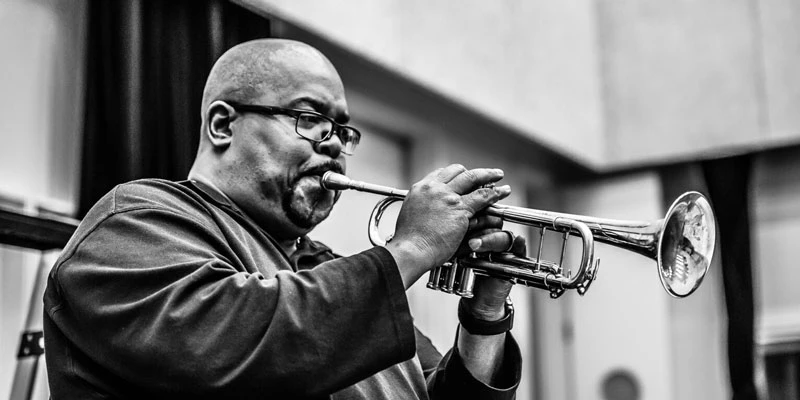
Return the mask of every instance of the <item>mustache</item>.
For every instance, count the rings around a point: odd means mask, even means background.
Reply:
[[[297,177],[310,176],[319,176],[323,175],[326,171],[332,171],[340,174],[344,174],[344,170],[342,166],[338,163],[334,161],[329,161],[322,164],[311,167],[302,173]]]

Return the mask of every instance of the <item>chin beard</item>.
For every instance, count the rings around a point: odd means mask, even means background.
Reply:
[[[286,215],[291,222],[301,229],[310,230],[327,218],[339,196],[339,192],[336,193],[333,201],[327,209],[318,210],[318,204],[325,201],[325,197],[328,195],[326,190],[322,189],[313,192],[311,196],[306,198],[298,192],[298,182],[296,181],[288,191],[286,191],[282,199],[282,206]]]

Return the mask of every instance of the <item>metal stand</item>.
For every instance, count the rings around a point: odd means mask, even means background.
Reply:
[[[46,285],[48,272],[59,254],[58,250],[42,253],[39,263],[33,289],[28,306],[28,311],[24,329],[21,335],[19,349],[17,356],[17,364],[10,397],[11,400],[26,400],[31,398],[34,390],[40,357],[44,354],[43,315],[42,299]]]
[[[30,298],[25,326],[21,335],[16,368],[10,398],[12,400],[25,400],[30,399],[34,391],[39,360],[44,353],[43,320],[43,309],[42,300],[49,272],[59,253],[77,227],[78,221],[68,218],[40,213],[32,213],[0,204],[0,244],[10,245],[39,250],[43,252],[39,263],[32,293]]]

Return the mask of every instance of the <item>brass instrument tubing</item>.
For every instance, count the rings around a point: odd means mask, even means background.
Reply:
[[[565,255],[566,248],[568,241],[569,234],[567,232],[563,232],[563,240],[561,254],[559,262],[559,267],[563,266],[563,263]]]
[[[543,225],[540,229],[540,240],[538,248],[538,250],[536,258],[538,266],[538,268],[541,268],[541,256],[546,230],[544,226]]]

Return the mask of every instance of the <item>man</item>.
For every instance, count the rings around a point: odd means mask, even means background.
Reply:
[[[330,61],[310,46],[286,40],[261,40],[242,44],[226,52],[213,67],[203,94],[201,143],[188,181],[141,180],[116,187],[91,209],[51,272],[45,296],[46,355],[52,398],[323,398],[346,399],[512,398],[520,376],[520,350],[507,332],[512,315],[504,303],[511,285],[490,278],[478,283],[474,300],[462,301],[455,347],[443,358],[414,327],[404,292],[425,272],[449,259],[457,251],[524,251],[524,242],[498,229],[501,223],[478,212],[511,192],[509,186],[495,186],[503,171],[453,165],[434,171],[412,187],[400,213],[394,239],[384,247],[376,247],[350,257],[336,257],[328,248],[305,235],[328,215],[339,194],[320,187],[320,176],[327,171],[345,172],[345,151],[352,152],[361,134],[346,124],[349,118],[342,82]]]

